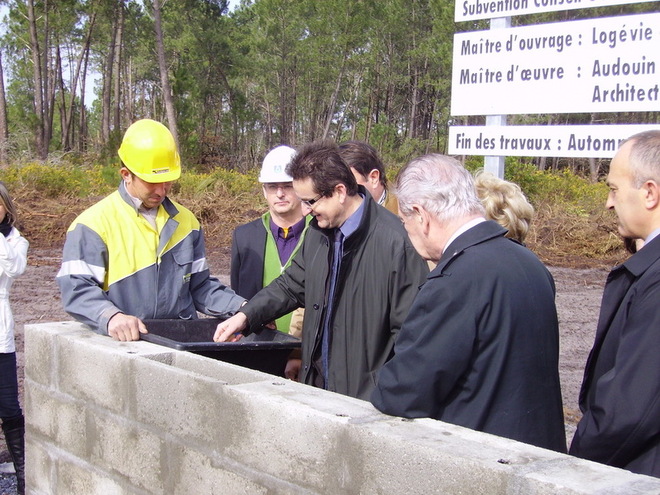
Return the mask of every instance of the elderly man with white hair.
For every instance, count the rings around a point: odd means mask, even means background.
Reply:
[[[415,248],[422,257],[438,263],[417,295],[396,340],[393,357],[381,368],[371,400],[378,409],[388,414],[411,418],[428,417],[563,452],[566,446],[558,366],[559,341],[554,282],[549,272],[531,251],[505,236],[506,230],[495,222],[486,220],[483,207],[477,195],[472,177],[454,158],[433,154],[414,159],[399,173],[396,186],[400,217]]]

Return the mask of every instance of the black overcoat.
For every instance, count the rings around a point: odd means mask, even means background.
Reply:
[[[558,365],[559,342],[554,283],[549,272],[530,250],[503,236],[507,231],[494,222],[486,221],[471,228],[456,238],[447,248],[415,300],[396,342],[394,356],[381,370],[371,402],[380,410],[388,414],[411,418],[428,417],[563,452],[566,446]]]
[[[257,292],[263,288],[264,261],[267,236],[267,232],[264,226],[264,221],[261,217],[238,227],[233,231],[232,238],[230,280],[230,286],[237,294],[247,299],[252,298]]]
[[[611,271],[605,287],[594,345],[588,359],[580,395],[580,407],[583,413],[570,448],[571,454],[635,472],[660,477],[660,237],[656,237],[624,263]]]

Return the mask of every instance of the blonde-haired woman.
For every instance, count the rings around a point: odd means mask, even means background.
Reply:
[[[9,291],[14,279],[25,271],[27,263],[28,242],[14,226],[17,217],[15,207],[4,183],[0,182],[0,372],[0,417],[7,446],[16,470],[18,494],[23,494],[25,489],[24,468],[24,417],[19,403],[14,336],[14,321],[9,302]]]
[[[510,231],[505,235],[523,244],[528,233],[534,212],[533,206],[529,203],[521,189],[517,184],[500,179],[488,172],[480,171],[475,176],[475,185],[480,199],[486,210],[486,216]]]

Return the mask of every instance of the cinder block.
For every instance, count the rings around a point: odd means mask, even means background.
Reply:
[[[131,404],[135,409],[130,416],[142,423],[151,425],[181,439],[199,443],[202,447],[221,448],[226,441],[239,441],[243,412],[232,409],[230,414],[221,412],[236,402],[226,395],[231,393],[222,382],[170,366],[148,360],[142,359],[133,361],[131,371],[134,381],[134,400]]]
[[[351,479],[351,486],[362,492],[398,493],[406,487],[409,493],[454,493],[477,494],[512,493],[559,494],[628,493],[652,493],[660,488],[660,480],[654,480],[614,468],[578,459],[523,443],[428,419],[410,421],[383,415],[384,420],[366,424],[352,430],[351,446],[345,445],[342,449],[351,453],[347,462],[353,467],[354,453],[362,454],[364,477]],[[631,483],[639,483],[645,479],[656,485],[649,491],[638,491],[638,487],[632,489]]]
[[[38,383],[45,385],[51,385],[53,378],[56,376],[53,359],[54,355],[53,348],[56,344],[57,336],[66,333],[75,333],[80,331],[83,326],[79,324],[75,329],[63,322],[61,323],[37,324],[25,325],[25,361],[31,365],[25,367],[25,376],[30,379]]]
[[[624,493],[630,495],[660,493],[660,481],[656,478],[634,474],[628,471],[581,459],[570,456],[558,455],[558,459],[552,462],[539,462],[512,466],[514,470],[509,480],[509,490],[517,490],[521,493],[533,493],[541,495],[561,493],[572,494],[595,494]]]
[[[60,339],[57,351],[57,364],[59,371],[59,387],[61,392],[83,400],[91,401],[108,410],[120,413],[126,411],[126,402],[129,396],[129,390],[128,385],[130,381],[128,374],[130,360],[134,358],[134,354],[129,354],[131,347],[114,341],[103,336],[94,335],[90,332],[75,339],[66,338]]]
[[[87,420],[86,419],[88,409],[83,402],[79,401],[62,400],[56,404],[58,408],[51,412],[55,417],[56,443],[73,455],[80,457],[86,456],[87,453],[85,432]]]
[[[352,452],[344,450],[348,439],[347,434],[349,422],[368,422],[380,414],[367,402],[328,392],[283,379],[231,387],[236,395],[232,402],[226,401],[221,405],[225,414],[232,414],[232,408],[243,412],[243,421],[239,428],[241,434],[238,441],[225,445],[224,455],[233,459],[239,459],[253,470],[258,471],[310,490],[324,492],[330,487],[339,489],[345,476],[339,468],[332,468],[344,458],[354,458]],[[359,452],[355,452],[355,458],[359,458]],[[348,488],[347,492],[358,493],[352,490]]]
[[[95,465],[101,466],[116,476],[127,480],[133,485],[153,493],[167,493],[163,485],[163,474],[161,470],[162,463],[161,454],[163,440],[143,425],[132,422],[113,414],[96,414],[92,410],[88,414],[87,430],[86,434],[89,450],[89,462]]]
[[[381,415],[381,420],[368,423],[360,423],[359,427],[350,428],[337,448],[350,453],[330,469],[338,473],[350,473],[348,485],[365,492],[399,493],[403,490],[412,493],[459,493],[469,495],[487,495],[499,493],[508,493],[509,473],[508,463],[512,462],[512,449],[505,444],[500,444],[498,437],[481,434],[475,437],[474,432],[457,426],[430,420],[407,420]],[[530,456],[529,460],[556,458],[554,453],[541,449],[531,453],[524,449],[516,454],[517,458]]]
[[[97,335],[82,324],[77,332],[64,332],[57,335],[57,345],[54,350],[56,357],[57,382],[60,392],[86,400],[90,400],[109,410],[117,412],[126,412],[126,401],[130,396],[130,378],[127,374],[130,361],[145,355],[157,360],[171,360],[170,352],[163,352],[163,348],[143,342],[118,342],[106,336]],[[69,325],[81,325],[73,323]]]
[[[56,481],[47,493],[70,494],[92,494],[115,495],[127,495],[140,493],[129,486],[125,488],[117,481],[101,470],[97,469],[94,465],[81,462],[75,459],[61,457],[57,459],[57,470],[58,476]]]
[[[49,448],[54,448],[54,446],[41,440],[35,439],[28,428],[26,431],[25,446],[26,460],[25,458],[26,476],[26,486],[30,494],[47,494],[52,493],[52,487],[54,486],[55,466],[51,457],[48,452]]]
[[[259,483],[260,476],[250,473],[246,476],[241,476],[236,462],[223,462],[179,444],[170,444],[168,447],[169,459],[165,485],[169,487],[169,493],[187,495],[193,492],[208,495],[243,494],[247,495],[271,493],[295,493],[289,490],[283,489],[270,491]]]
[[[24,392],[24,402],[23,407],[26,420],[26,429],[44,436],[53,441],[55,438],[55,431],[54,424],[56,419],[53,413],[56,409],[53,389],[47,387],[27,379],[26,378]]]
[[[62,394],[56,393],[53,390],[32,382],[26,382],[25,395],[25,413],[27,428],[35,434],[46,437],[47,439],[73,455],[82,457],[86,455],[85,431],[87,406],[84,402]]]
[[[49,350],[54,357],[48,368],[58,376],[46,380],[46,372],[27,360],[26,396],[28,477],[34,483],[30,493],[328,493],[422,493],[501,494],[515,493],[556,494],[628,493],[637,495],[660,493],[660,481],[506,439],[427,419],[405,420],[384,415],[365,402],[249,370],[141,342],[121,344],[70,324],[61,327],[29,329],[25,332],[32,338],[34,357]]]
[[[250,383],[267,380],[272,380],[273,376],[268,374],[199,355],[184,351],[176,351],[172,365],[183,370],[190,371],[219,381],[228,384],[232,384]]]

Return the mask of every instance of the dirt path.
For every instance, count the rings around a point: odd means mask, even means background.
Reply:
[[[605,269],[551,268],[557,287],[557,302],[560,326],[560,371],[564,404],[569,439],[579,416],[577,400],[585,362],[593,341],[602,291],[607,273]],[[30,249],[28,270],[16,281],[11,293],[11,302],[17,327],[17,340],[20,388],[22,392],[24,356],[23,351],[23,326],[27,323],[72,320],[62,309],[55,279],[61,260],[61,247],[49,249]],[[209,249],[208,257],[212,272],[224,282],[228,283],[229,256],[226,248]],[[0,444],[0,462],[6,457],[3,440]]]
[[[565,417],[568,439],[572,438],[575,425],[581,416],[578,406],[578,399],[585,363],[593,343],[604,285],[609,269],[578,269],[549,267],[555,279],[557,291],[556,301],[559,319],[560,337],[560,351],[559,366]]]

